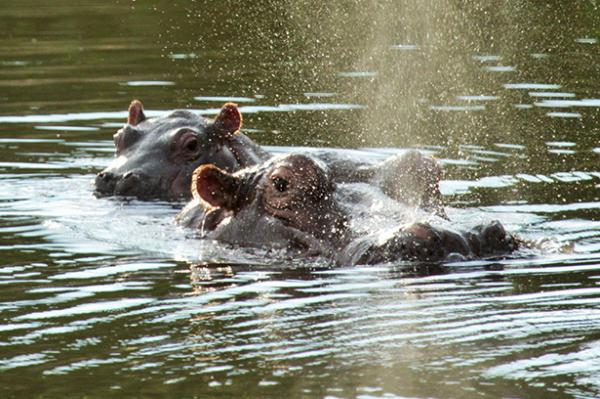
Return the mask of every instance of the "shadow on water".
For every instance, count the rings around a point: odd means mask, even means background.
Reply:
[[[233,2],[131,2],[7,0],[0,11],[0,255],[0,392],[2,397],[116,396],[442,398],[520,397],[590,398],[600,395],[598,338],[600,261],[598,139],[598,11],[594,2],[559,2],[463,3],[452,1],[338,1],[315,4],[303,1]],[[143,100],[151,117],[178,106],[213,115],[226,100],[239,103],[244,114],[244,132],[274,153],[314,151],[316,147],[352,147],[342,152],[373,163],[412,146],[439,157],[446,174],[441,186],[451,219],[467,223],[496,219],[539,247],[512,259],[432,264],[401,263],[337,269],[322,259],[293,259],[275,251],[233,248],[206,241],[170,222],[182,204],[97,198],[92,195],[92,177],[113,159],[112,133],[126,120],[126,107],[133,97]]]

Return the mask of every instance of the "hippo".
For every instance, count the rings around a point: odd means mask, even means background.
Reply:
[[[242,116],[236,104],[226,102],[214,119],[205,118],[189,110],[176,110],[164,116],[156,118],[146,118],[143,105],[139,100],[134,100],[129,106],[127,123],[114,136],[116,151],[116,159],[95,177],[95,193],[99,196],[129,196],[144,200],[149,199],[182,200],[192,198],[189,190],[192,173],[199,165],[207,163],[213,164],[224,170],[232,172],[258,163],[270,157],[263,149],[239,131],[242,124]]]
[[[352,216],[352,204],[342,203],[337,192],[338,185],[331,178],[327,165],[306,155],[300,154],[288,154],[236,172],[232,173],[213,165],[202,165],[195,170],[192,177],[191,190],[194,199],[177,215],[176,222],[182,225],[198,229],[203,237],[238,246],[277,248],[309,256],[317,255],[329,258],[339,265],[374,264],[396,261],[442,261],[452,259],[468,259],[506,256],[519,248],[519,241],[507,232],[499,222],[493,222],[463,231],[459,231],[422,222],[403,224],[384,235],[373,233],[361,235],[352,230],[349,223]]]
[[[129,106],[127,123],[114,136],[116,159],[95,177],[95,195],[100,196],[114,196],[135,197],[142,200],[159,199],[176,201],[192,199],[192,195],[189,189],[192,179],[192,173],[200,164],[212,164],[225,171],[232,172],[260,163],[272,157],[256,143],[240,132],[242,116],[236,104],[226,103],[214,119],[205,118],[189,110],[176,110],[157,118],[145,118],[143,104],[135,99]],[[443,172],[435,160],[413,150],[375,165],[340,155],[339,151],[321,149],[311,154],[327,164],[330,178],[336,182],[368,182],[380,187],[393,198],[410,205],[416,205],[443,214],[443,209],[437,185]]]

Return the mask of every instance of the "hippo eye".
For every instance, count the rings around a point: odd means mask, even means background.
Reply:
[[[197,139],[195,138],[191,138],[187,140],[185,144],[185,149],[190,152],[196,152],[199,144]]]
[[[201,146],[201,142],[197,132],[187,129],[182,129],[177,133],[173,139],[172,147],[174,152],[175,151],[179,153],[185,157],[191,156],[195,156],[199,151]]]
[[[285,192],[289,186],[289,182],[286,180],[280,177],[275,177],[272,179],[272,183],[276,190],[280,192]]]

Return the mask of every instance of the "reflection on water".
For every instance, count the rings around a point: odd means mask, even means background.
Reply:
[[[0,397],[110,396],[404,398],[599,397],[600,275],[598,92],[598,13],[593,2],[533,4],[463,4],[447,0],[432,2],[247,2],[243,9],[228,1],[185,5],[158,0],[145,3],[58,0],[51,5],[33,0],[9,0],[0,11],[0,173]],[[315,147],[335,147],[345,155],[375,162],[412,146],[439,157],[446,174],[441,186],[451,219],[466,224],[497,218],[533,245],[516,259],[432,264],[397,263],[369,267],[335,268],[322,259],[291,259],[284,253],[228,247],[198,239],[195,234],[170,223],[182,204],[99,198],[92,196],[92,177],[109,163],[113,153],[112,134],[126,119],[126,108],[133,97],[143,99],[150,117],[184,106],[207,115],[215,114],[224,101],[240,102],[246,133],[275,153],[315,151]],[[362,228],[377,229],[376,222]]]

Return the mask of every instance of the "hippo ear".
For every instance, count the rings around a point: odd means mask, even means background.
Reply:
[[[241,182],[239,178],[210,164],[206,165],[202,165],[195,170],[192,177],[191,191],[194,198],[198,198],[213,207],[221,207],[232,211],[236,207],[237,200],[236,196],[239,190]]]
[[[216,132],[220,135],[226,136],[231,135],[237,132],[241,128],[242,124],[242,116],[237,105],[233,103],[224,104],[219,113],[214,120],[213,125]]]
[[[144,121],[146,117],[143,111],[143,104],[138,100],[133,100],[129,106],[128,115],[128,119],[127,124],[134,126]]]

